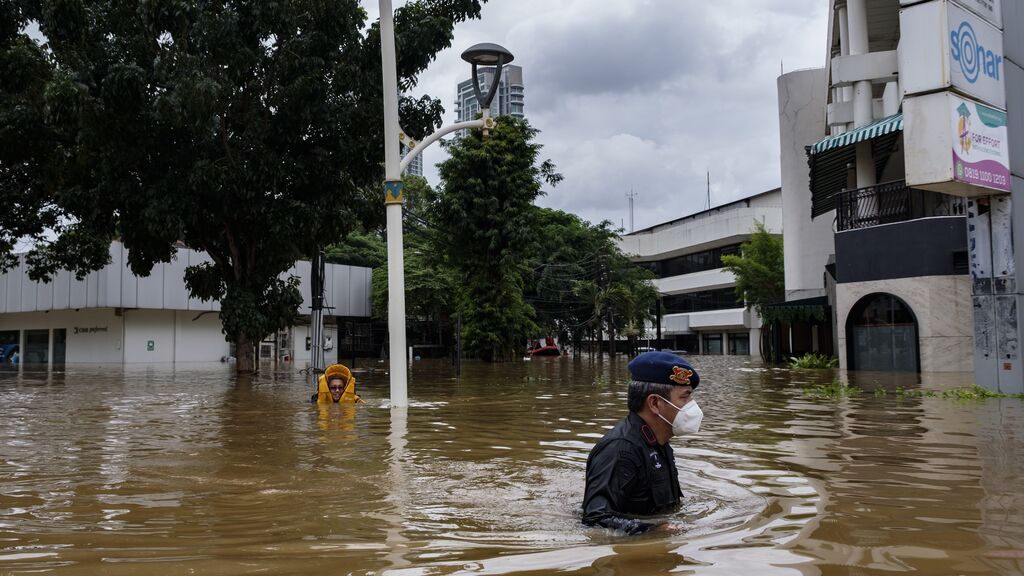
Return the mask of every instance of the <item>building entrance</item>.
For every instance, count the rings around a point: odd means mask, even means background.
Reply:
[[[864,297],[851,309],[846,326],[849,369],[872,371],[900,371],[919,372],[919,350],[917,321],[911,309],[900,299],[890,294],[876,293]]]

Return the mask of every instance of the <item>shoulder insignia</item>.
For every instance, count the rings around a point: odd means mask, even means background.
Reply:
[[[657,437],[648,425],[642,425],[640,430],[642,435],[644,439],[649,445],[653,445],[657,444]]]

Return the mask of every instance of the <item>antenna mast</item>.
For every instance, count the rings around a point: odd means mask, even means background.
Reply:
[[[634,198],[639,195],[632,190],[626,194],[629,205],[630,228],[630,232],[633,232],[635,230],[634,223]]]
[[[711,207],[710,188],[710,172],[708,169],[707,174],[707,208],[709,211]]]

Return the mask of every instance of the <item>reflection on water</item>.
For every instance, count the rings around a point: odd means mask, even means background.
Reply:
[[[628,538],[579,524],[585,463],[590,446],[625,413],[626,363],[557,359],[501,365],[465,364],[463,379],[456,380],[445,363],[416,363],[412,376],[410,409],[387,410],[387,375],[382,369],[356,371],[367,406],[310,405],[303,377],[282,371],[238,380],[222,365],[189,368],[71,368],[52,374],[28,371],[0,373],[0,574],[137,574],[141,572],[220,574],[453,574],[457,573],[702,574],[874,574],[916,570],[938,574],[1017,574],[1024,571],[1023,401],[1011,400],[976,402],[870,395],[875,387],[917,386],[882,373],[848,377],[870,393],[840,400],[804,397],[798,387],[832,378],[830,373],[765,369],[730,358],[694,358],[703,378],[698,393],[706,415],[700,435],[675,444],[686,505],[669,519],[675,532]]]

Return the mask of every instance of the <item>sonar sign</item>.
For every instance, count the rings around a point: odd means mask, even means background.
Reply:
[[[983,101],[1001,108],[1005,106],[1004,59],[1002,49],[1002,32],[992,26],[980,18],[955,4],[948,3],[948,35],[950,62],[950,80],[953,86]]]
[[[991,106],[1004,109],[1006,104],[1005,85],[1005,62],[1002,31],[974,13],[949,0],[914,5],[903,9],[900,16],[901,36],[899,55],[899,67],[904,95],[912,95],[951,88]],[[937,29],[946,33],[936,34]]]

